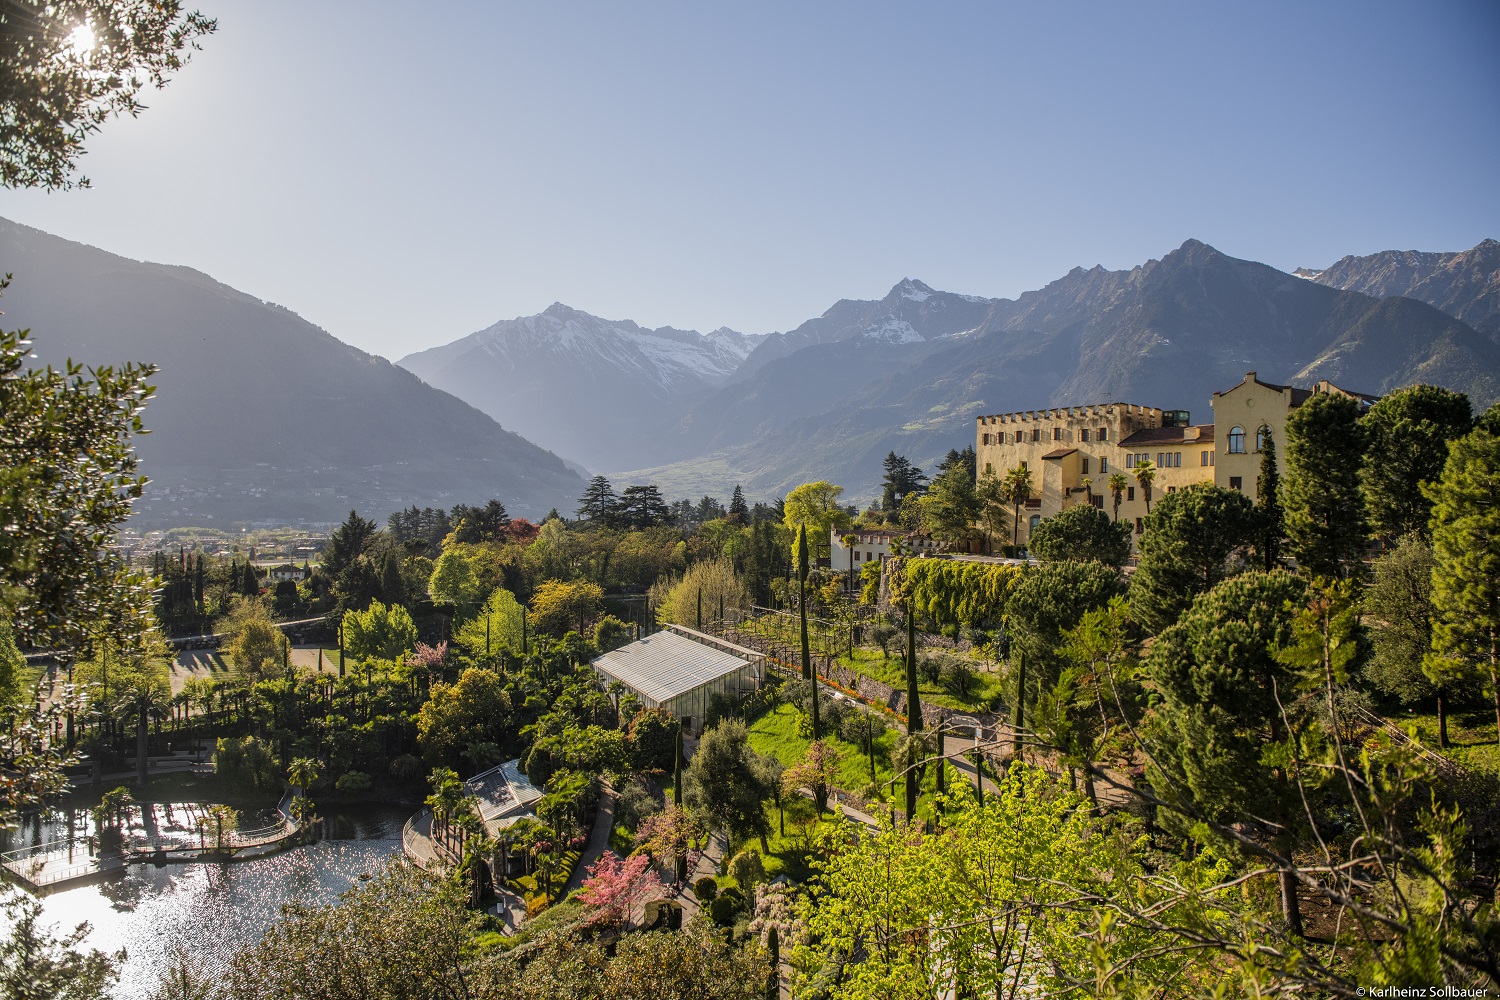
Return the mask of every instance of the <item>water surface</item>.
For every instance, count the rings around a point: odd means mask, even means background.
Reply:
[[[132,1000],[149,994],[179,943],[210,969],[221,968],[237,949],[256,943],[287,903],[328,904],[360,881],[359,875],[377,873],[389,858],[400,853],[400,830],[409,812],[394,806],[353,807],[330,817],[329,838],[262,858],[230,862],[131,866],[124,875],[43,897],[44,919],[66,930],[85,920],[92,926],[85,944],[110,952],[124,947],[128,954],[115,995]]]

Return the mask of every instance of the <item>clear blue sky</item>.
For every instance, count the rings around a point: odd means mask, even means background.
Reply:
[[[1195,236],[1231,254],[1289,268],[1387,248],[1462,249],[1500,232],[1500,3],[1479,2],[1223,3],[445,3],[201,0],[220,30],[139,120],[110,122],[83,160],[95,189],[68,193],[0,192],[0,215],[127,256],[188,265],[298,312],[346,341],[392,358],[561,301],[607,317],[706,330],[723,324],[754,333],[791,327],[843,297],[878,297],[905,275],[954,292],[1013,296],[1080,266],[1132,267]]]

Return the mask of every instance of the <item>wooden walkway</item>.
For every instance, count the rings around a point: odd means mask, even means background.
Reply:
[[[131,836],[115,851],[97,854],[91,838],[77,837],[35,845],[0,854],[0,872],[22,887],[39,894],[123,871],[132,862],[185,862],[206,857],[218,857],[279,846],[299,833],[302,826],[290,816],[290,794],[278,808],[278,822],[263,827],[244,831],[228,831],[220,838],[209,839],[206,834],[189,831],[169,835]]]

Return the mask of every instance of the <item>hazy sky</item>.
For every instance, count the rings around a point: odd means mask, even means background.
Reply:
[[[139,120],[109,123],[83,160],[92,191],[0,193],[0,215],[133,258],[190,265],[242,290],[289,307],[348,342],[392,358],[561,301],[603,316],[698,329],[787,330],[843,297],[879,297],[905,275],[954,292],[1013,296],[1080,266],[1129,267],[1198,237],[1231,254],[1289,268],[1387,248],[1461,249],[1500,232],[1500,3],[1477,2],[1123,3],[433,3],[201,0],[220,30]]]

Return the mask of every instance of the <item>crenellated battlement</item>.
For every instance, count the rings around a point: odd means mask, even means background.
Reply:
[[[992,415],[982,415],[975,418],[979,427],[1036,423],[1059,420],[1109,416],[1123,416],[1154,417],[1159,420],[1163,412],[1160,408],[1120,402],[1051,408]]]

